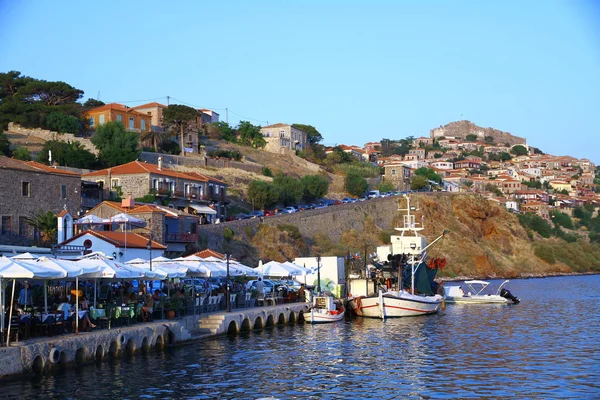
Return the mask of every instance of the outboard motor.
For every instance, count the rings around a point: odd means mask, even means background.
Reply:
[[[516,304],[520,303],[520,299],[512,295],[510,291],[506,289],[502,288],[500,292],[500,296],[512,301],[515,305]]]

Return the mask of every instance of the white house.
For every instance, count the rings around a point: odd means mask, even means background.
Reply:
[[[64,245],[85,246],[86,253],[93,252],[101,252],[109,256],[113,256],[117,262],[126,262],[138,258],[147,259],[162,256],[167,247],[155,241],[149,241],[149,239],[141,235],[131,232],[94,231],[87,230],[59,244]],[[150,249],[147,248],[150,244]]]

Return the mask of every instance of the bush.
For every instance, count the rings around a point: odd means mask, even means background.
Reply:
[[[541,237],[548,238],[552,236],[552,228],[546,220],[539,216],[535,214],[519,214],[518,217],[520,224],[527,229],[537,232]]]
[[[166,140],[165,142],[161,144],[160,149],[165,153],[175,155],[179,155],[181,152],[179,144],[171,140]],[[154,149],[152,148],[151,152],[154,152]]]
[[[350,194],[354,196],[360,196],[364,195],[368,188],[368,184],[366,180],[362,175],[360,171],[355,169],[350,169],[345,179],[345,190]]]
[[[216,157],[234,159],[232,160],[240,161],[242,157],[241,153],[238,151],[231,151],[220,149],[216,149],[218,150],[212,150],[206,154],[210,157]]]
[[[225,228],[224,232],[223,233],[223,237],[226,242],[230,242],[234,238],[235,234],[235,232],[229,228]]]
[[[556,258],[554,254],[552,247],[542,244],[537,244],[534,249],[534,253],[537,257],[550,264],[555,264],[556,262]]]
[[[265,167],[262,168],[262,174],[265,176],[269,177],[273,177],[273,174],[270,168],[265,166]]]
[[[31,161],[32,159],[31,155],[28,149],[23,146],[18,146],[12,151],[13,155],[14,158],[19,160],[26,161]]]
[[[553,223],[557,226],[561,226],[565,228],[570,230],[574,229],[574,225],[572,220],[569,215],[566,214],[561,212],[555,211],[551,213],[551,215]]]

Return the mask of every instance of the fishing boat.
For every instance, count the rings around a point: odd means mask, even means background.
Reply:
[[[357,275],[350,275],[348,282],[349,292],[347,302],[348,308],[358,316],[384,319],[388,318],[426,315],[436,313],[442,306],[444,299],[442,295],[437,293],[439,285],[433,281],[438,269],[446,264],[446,259],[436,258],[434,262],[426,262],[427,251],[450,231],[445,231],[429,244],[418,232],[424,229],[422,220],[418,223],[412,211],[418,211],[417,207],[411,207],[409,196],[405,195],[406,208],[398,210],[404,213],[402,227],[396,228],[401,234],[391,236],[391,244],[387,246],[381,246],[377,248],[377,260],[388,260],[378,268],[366,268]]]
[[[304,313],[304,321],[310,323],[315,324],[336,322],[342,320],[345,314],[345,309],[339,300],[335,300],[332,296],[314,296],[312,307]]]
[[[508,303],[518,304],[521,300],[513,295],[510,291],[503,287],[510,281],[505,279],[494,291],[489,281],[475,280],[464,281],[464,287],[461,285],[452,285],[444,286],[444,290],[447,303],[482,304],[490,303],[501,304],[510,304]]]

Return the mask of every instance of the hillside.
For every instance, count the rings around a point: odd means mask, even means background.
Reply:
[[[503,144],[508,143],[509,145],[522,144],[526,144],[526,139],[489,127],[487,128],[480,127],[470,121],[464,120],[459,121],[455,121],[431,130],[430,134],[432,138],[447,137],[455,137],[464,139],[469,135],[476,135],[481,142],[487,137],[492,137],[494,142],[494,143]]]
[[[430,242],[447,228],[451,232],[428,253],[432,257],[447,257],[448,266],[441,272],[441,276],[452,279],[460,277],[484,278],[541,276],[579,272],[600,271],[600,250],[585,243],[568,243],[555,239],[543,239],[530,234],[521,226],[516,217],[497,204],[479,196],[462,194],[440,194],[415,195],[411,200],[411,204],[418,204],[417,220],[423,219],[425,227],[423,234]],[[342,205],[320,210],[310,210],[299,213],[265,218],[263,224],[258,220],[247,220],[209,226],[201,226],[202,240],[207,247],[230,252],[237,258],[251,265],[257,265],[259,259],[266,261],[273,259],[280,261],[317,254],[345,256],[349,253],[363,253],[365,244],[373,253],[376,246],[384,244],[381,240],[392,232],[398,217],[398,196],[368,201]],[[536,255],[543,248],[553,254],[557,260],[548,263]],[[228,228],[234,233],[233,239],[228,242],[223,240],[223,232]]]

